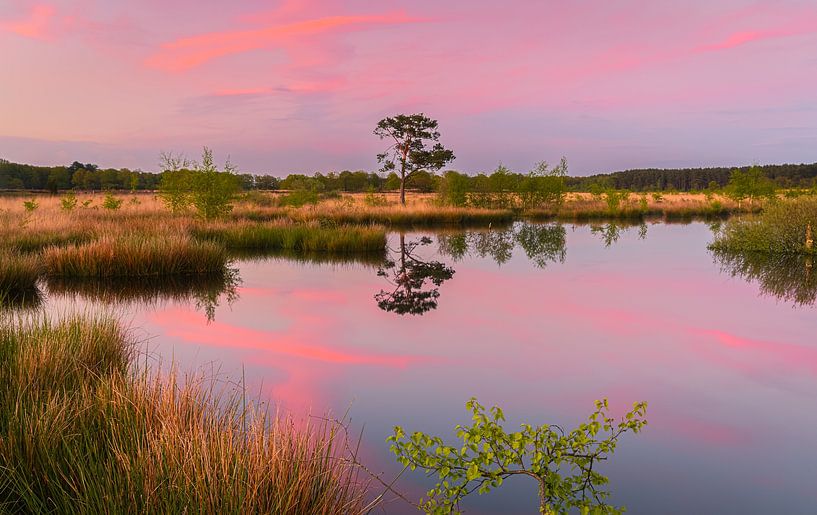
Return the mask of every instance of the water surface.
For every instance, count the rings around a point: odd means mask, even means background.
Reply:
[[[813,304],[816,287],[810,263],[767,263],[757,259],[718,260],[706,248],[713,235],[706,224],[615,226],[525,225],[488,231],[392,234],[388,262],[327,262],[281,258],[246,259],[236,262],[236,275],[224,281],[147,285],[51,283],[44,293],[47,311],[114,305],[163,360],[176,362],[183,371],[211,365],[232,378],[245,376],[248,386],[280,408],[298,413],[350,413],[353,428],[364,428],[364,460],[387,477],[399,471],[384,440],[394,424],[450,437],[452,425],[470,421],[463,404],[471,396],[502,406],[512,426],[521,422],[577,425],[592,411],[594,399],[607,397],[619,415],[634,401],[648,400],[649,427],[639,436],[627,436],[603,471],[611,478],[612,503],[626,505],[631,513],[813,513],[817,497],[817,310]],[[536,485],[522,477],[465,505],[473,513],[535,513]],[[405,474],[397,487],[417,499],[429,484],[420,472]],[[411,511],[396,502],[385,507],[388,512]]]

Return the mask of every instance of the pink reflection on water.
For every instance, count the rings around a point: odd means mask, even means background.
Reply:
[[[168,335],[190,343],[210,345],[227,348],[257,349],[282,355],[339,364],[362,364],[398,368],[404,368],[410,364],[425,361],[421,357],[402,355],[374,354],[340,350],[336,347],[309,342],[306,335],[267,331],[259,331],[217,322],[206,324],[201,320],[200,314],[187,310],[175,309],[157,313],[152,316],[152,322],[164,327]],[[319,317],[307,316],[307,322]]]

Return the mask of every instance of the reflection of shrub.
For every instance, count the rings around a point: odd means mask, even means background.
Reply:
[[[724,271],[735,277],[740,277],[748,281],[756,281],[762,293],[787,302],[791,302],[797,305],[813,305],[817,299],[817,273],[814,269],[814,257],[810,255],[782,254],[774,254],[763,252],[737,252],[715,251],[714,256]]]

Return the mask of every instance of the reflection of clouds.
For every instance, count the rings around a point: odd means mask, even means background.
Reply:
[[[296,330],[295,334],[279,331],[259,331],[217,322],[205,326],[188,311],[172,310],[153,314],[151,321],[164,328],[166,334],[180,339],[184,342],[216,346],[224,348],[262,350],[279,355],[338,364],[362,364],[401,368],[422,360],[413,356],[364,353],[341,349],[328,345],[312,343],[313,338]],[[309,315],[306,322],[312,322],[322,318]],[[322,339],[327,342],[332,340],[331,335],[324,335]]]
[[[340,395],[338,389],[355,376],[359,370],[373,380],[386,371],[402,370],[431,361],[425,357],[398,353],[374,352],[353,348],[343,342],[343,322],[327,314],[311,313],[316,292],[309,292],[305,295],[286,296],[286,308],[280,311],[290,320],[283,329],[275,330],[251,329],[231,324],[216,322],[206,325],[190,311],[175,309],[153,314],[149,320],[158,326],[162,334],[178,340],[187,345],[206,346],[216,349],[234,363],[239,362],[251,368],[264,370],[262,383],[264,391],[273,402],[297,411],[313,408],[323,410],[333,405],[334,397]],[[327,295],[322,298],[331,302],[338,296]]]

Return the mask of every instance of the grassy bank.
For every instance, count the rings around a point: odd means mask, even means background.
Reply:
[[[713,250],[724,252],[758,252],[780,254],[812,254],[816,252],[813,241],[817,226],[817,198],[801,198],[794,200],[783,200],[769,206],[758,216],[747,218],[733,219],[727,222],[711,246]]]
[[[41,319],[22,321],[3,320],[0,330],[0,508],[3,512],[112,513],[349,513],[363,510],[363,486],[357,481],[356,470],[339,457],[338,440],[331,425],[297,427],[292,421],[273,416],[253,405],[245,405],[241,394],[222,394],[206,382],[191,380],[180,383],[173,374],[160,378],[130,371],[133,348],[124,329],[114,320],[104,317],[92,319],[80,317],[58,322]]]

